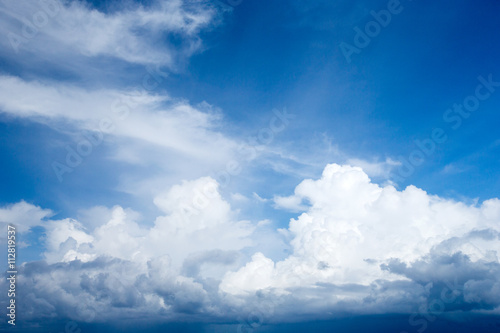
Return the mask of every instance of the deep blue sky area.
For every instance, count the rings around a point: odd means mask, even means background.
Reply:
[[[453,197],[455,192],[484,199],[494,196],[498,189],[497,178],[474,167],[478,165],[497,165],[492,145],[497,139],[497,112],[499,97],[495,94],[483,103],[475,114],[465,121],[458,131],[451,130],[449,125],[443,121],[443,113],[455,103],[460,103],[477,88],[477,76],[498,75],[499,50],[496,32],[500,25],[495,16],[500,5],[494,2],[480,5],[464,1],[455,2],[453,6],[428,1],[402,2],[404,9],[359,55],[353,54],[351,64],[346,63],[338,44],[344,41],[352,44],[355,26],[363,27],[371,18],[369,10],[382,10],[387,2],[358,2],[354,5],[337,5],[333,2],[304,5],[297,2],[292,7],[276,2],[244,1],[221,29],[208,33],[208,49],[191,60],[189,74],[176,76],[167,82],[168,89],[182,96],[186,91],[191,100],[208,101],[228,110],[227,117],[243,127],[254,123],[265,110],[285,105],[299,116],[300,132],[288,133],[287,139],[306,138],[315,132],[328,132],[347,150],[360,154],[406,157],[415,147],[413,141],[427,139],[434,127],[444,128],[450,137],[402,186],[413,183],[435,193]],[[468,172],[442,175],[443,166],[455,162]],[[345,22],[344,17],[357,17],[355,21]],[[475,179],[473,184],[466,179]]]

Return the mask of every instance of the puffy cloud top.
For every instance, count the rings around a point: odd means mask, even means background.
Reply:
[[[271,287],[281,289],[296,286],[313,285],[319,282],[339,284],[356,283],[367,285],[379,279],[394,280],[402,277],[389,269],[381,269],[380,265],[395,259],[410,264],[431,254],[450,255],[461,253],[471,261],[488,260],[498,263],[497,253],[500,249],[498,241],[499,215],[498,208],[500,203],[498,199],[487,200],[479,207],[472,206],[431,195],[411,185],[401,192],[392,186],[381,187],[373,183],[361,168],[331,164],[326,167],[321,178],[317,180],[306,179],[296,187],[294,195],[276,201],[295,202],[298,206],[306,202],[309,208],[296,219],[292,219],[287,232],[291,235],[292,255],[280,262],[274,263],[262,255],[256,255],[250,263],[236,273],[228,273],[220,288],[231,293],[253,293],[260,289]],[[263,277],[260,267],[273,268]],[[262,283],[245,283],[252,276]]]

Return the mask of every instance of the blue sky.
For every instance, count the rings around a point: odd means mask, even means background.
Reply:
[[[264,323],[287,323],[297,316],[305,323],[348,315],[397,315],[405,318],[436,300],[449,281],[457,280],[453,302],[445,303],[445,315],[455,320],[460,309],[496,317],[500,304],[488,294],[500,290],[498,252],[500,224],[498,137],[500,89],[498,2],[455,1],[452,5],[423,0],[379,1],[200,1],[172,0],[142,2],[46,0],[35,3],[3,1],[0,5],[0,147],[1,157],[0,223],[19,225],[19,260],[24,276],[38,276],[31,282],[22,282],[20,299],[33,305],[24,307],[28,323],[44,323],[49,317],[89,324],[118,321],[128,315],[148,317],[159,324],[183,322],[238,322],[264,300],[281,309]],[[45,292],[43,282],[58,287]],[[63,283],[64,279],[76,279],[74,286]]]

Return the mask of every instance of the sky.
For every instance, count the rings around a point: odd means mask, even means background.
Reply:
[[[343,0],[177,0],[127,1],[5,0],[0,1],[0,210],[0,256],[7,258],[8,225],[16,227],[16,327],[3,318],[0,328],[7,331],[122,332],[139,329],[146,332],[293,332],[298,331],[497,332],[500,326],[500,173],[498,125],[500,121],[499,2],[454,0],[453,4],[426,0],[351,1]],[[0,281],[0,307],[7,308],[8,279]],[[7,272],[7,259],[0,260],[0,267]]]

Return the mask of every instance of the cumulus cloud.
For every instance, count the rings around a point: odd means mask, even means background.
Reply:
[[[227,201],[220,195],[216,180],[206,177],[176,185],[155,198],[155,203],[164,215],[157,217],[152,226],[139,225],[135,220],[137,213],[117,206],[110,209],[98,208],[91,210],[92,217],[100,212],[108,217],[103,224],[86,228],[84,224],[72,219],[46,221],[44,225],[47,235],[45,261],[24,264],[20,269],[19,288],[28,316],[35,317],[61,316],[84,321],[102,321],[122,317],[124,312],[133,317],[145,316],[162,321],[187,316],[198,319],[233,320],[247,314],[262,316],[271,321],[288,321],[295,317],[315,319],[348,313],[377,313],[427,311],[438,304],[441,311],[498,311],[500,304],[495,296],[500,287],[499,239],[500,199],[490,199],[477,206],[431,195],[413,185],[400,192],[390,185],[382,187],[373,183],[360,167],[332,165],[326,167],[320,180],[306,179],[297,186],[292,196],[307,208],[298,217],[290,220],[289,228],[277,231],[289,240],[292,252],[286,259],[274,261],[259,250],[258,229],[269,225],[239,220]],[[245,259],[249,249],[256,249],[251,258]]]
[[[24,201],[21,201],[15,204],[8,205],[0,209],[0,224],[5,231],[6,229],[6,224],[15,224],[18,232],[25,232],[36,226],[42,226],[46,223],[45,220],[53,215],[53,211],[46,209],[42,209],[41,207],[30,204]]]
[[[208,176],[174,186],[156,198],[155,203],[165,215],[159,216],[151,227],[140,225],[135,221],[136,213],[116,206],[109,210],[99,207],[89,210],[91,217],[101,213],[110,217],[103,225],[87,228],[75,219],[49,220],[44,223],[46,234],[45,261],[24,264],[20,269],[18,284],[24,309],[28,317],[47,317],[60,316],[86,321],[99,321],[123,315],[123,311],[139,314],[152,313],[156,316],[170,318],[176,313],[213,312],[214,302],[209,299],[216,295],[217,283],[211,281],[216,278],[220,280],[229,267],[237,268],[236,264],[241,258],[240,250],[252,245],[251,235],[257,226],[247,221],[238,221],[228,203],[220,196],[217,183]],[[12,223],[19,222],[17,211],[37,213],[41,219],[49,213],[29,204],[22,202],[1,210],[0,220]],[[41,312],[38,307],[44,308]]]
[[[219,195],[217,183],[210,176],[174,186],[169,190],[155,198],[155,204],[166,214],[156,218],[153,226],[149,228],[138,224],[133,218],[138,215],[132,211],[128,211],[117,205],[111,211],[111,218],[104,224],[88,231],[79,221],[70,219],[51,221],[47,228],[47,250],[45,257],[49,263],[66,262],[74,260],[89,261],[103,255],[139,263],[145,267],[148,260],[157,256],[168,255],[170,261],[179,268],[187,256],[194,253],[201,253],[214,249],[226,251],[239,250],[252,244],[249,237],[255,228],[249,221],[237,221],[228,203]],[[104,211],[101,207],[98,211]]]
[[[278,199],[278,204],[294,203],[296,210],[307,204],[307,210],[297,218],[290,221],[289,229],[284,231],[290,235],[293,254],[281,261],[274,262],[260,253],[255,254],[250,262],[236,272],[228,272],[220,286],[221,291],[246,298],[262,290],[274,290],[278,293],[289,293],[292,288],[315,287],[319,284],[372,286],[377,281],[411,280],[419,284],[451,279],[457,267],[447,263],[453,256],[460,255],[462,259],[457,265],[464,265],[476,273],[475,278],[499,280],[497,271],[483,276],[478,269],[484,265],[498,266],[498,254],[500,250],[498,239],[500,201],[496,199],[488,200],[477,207],[431,195],[411,185],[401,192],[390,186],[382,187],[371,182],[366,173],[359,167],[332,165],[326,167],[321,178],[317,180],[306,179],[296,187],[294,195]],[[431,260],[428,271],[423,275],[428,279],[417,279],[400,267],[412,267]],[[370,294],[361,288],[358,292],[341,293],[330,297],[360,301],[365,300]],[[430,275],[440,271],[444,273],[433,280]],[[461,283],[468,281],[462,278]]]

